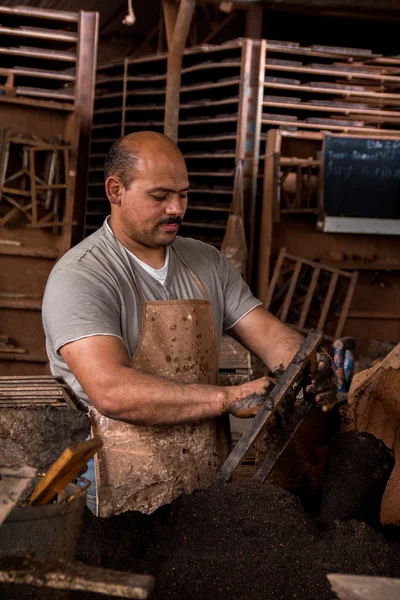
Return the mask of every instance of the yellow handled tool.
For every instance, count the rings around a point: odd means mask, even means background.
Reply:
[[[94,455],[102,445],[102,441],[98,438],[94,438],[78,443],[66,449],[56,462],[51,467],[47,473],[36,486],[31,495],[29,502],[30,505],[38,505],[50,503],[58,493],[62,490],[77,477],[87,463]]]

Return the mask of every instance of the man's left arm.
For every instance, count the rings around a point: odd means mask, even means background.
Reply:
[[[303,336],[277,319],[262,306],[258,306],[247,314],[232,327],[227,332],[264,363],[271,372],[275,372],[286,368],[298,350],[303,341]]]
[[[269,370],[273,372],[280,372],[286,368],[298,350],[304,338],[294,330],[281,322],[263,307],[259,306],[246,315],[229,330],[230,334],[253,354],[262,360]],[[333,405],[336,398],[337,391],[333,375],[331,356],[324,352],[317,352],[317,370],[311,385],[307,386],[307,391],[315,394],[317,402],[329,409]]]

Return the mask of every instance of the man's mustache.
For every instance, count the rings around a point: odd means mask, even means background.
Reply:
[[[172,224],[176,224],[180,225],[182,222],[182,218],[177,216],[178,217],[170,217],[167,219],[163,220],[158,223],[159,226],[165,224],[167,225]]]

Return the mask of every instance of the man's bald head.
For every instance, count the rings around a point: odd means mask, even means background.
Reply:
[[[170,159],[175,155],[178,160],[184,160],[182,154],[176,144],[166,136],[156,132],[146,131],[129,134],[113,144],[106,157],[104,167],[106,181],[111,175],[119,179],[126,190],[130,187],[135,175],[135,168],[138,164],[141,158],[149,155],[153,157],[158,157],[161,159],[166,156]]]

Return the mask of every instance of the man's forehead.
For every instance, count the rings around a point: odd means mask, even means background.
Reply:
[[[162,155],[157,156],[156,154],[152,156],[141,156],[135,166],[135,178],[138,179],[149,180],[155,185],[163,185],[162,180],[180,180],[184,179],[188,182],[188,175],[186,165],[184,159],[178,155],[177,157]]]

